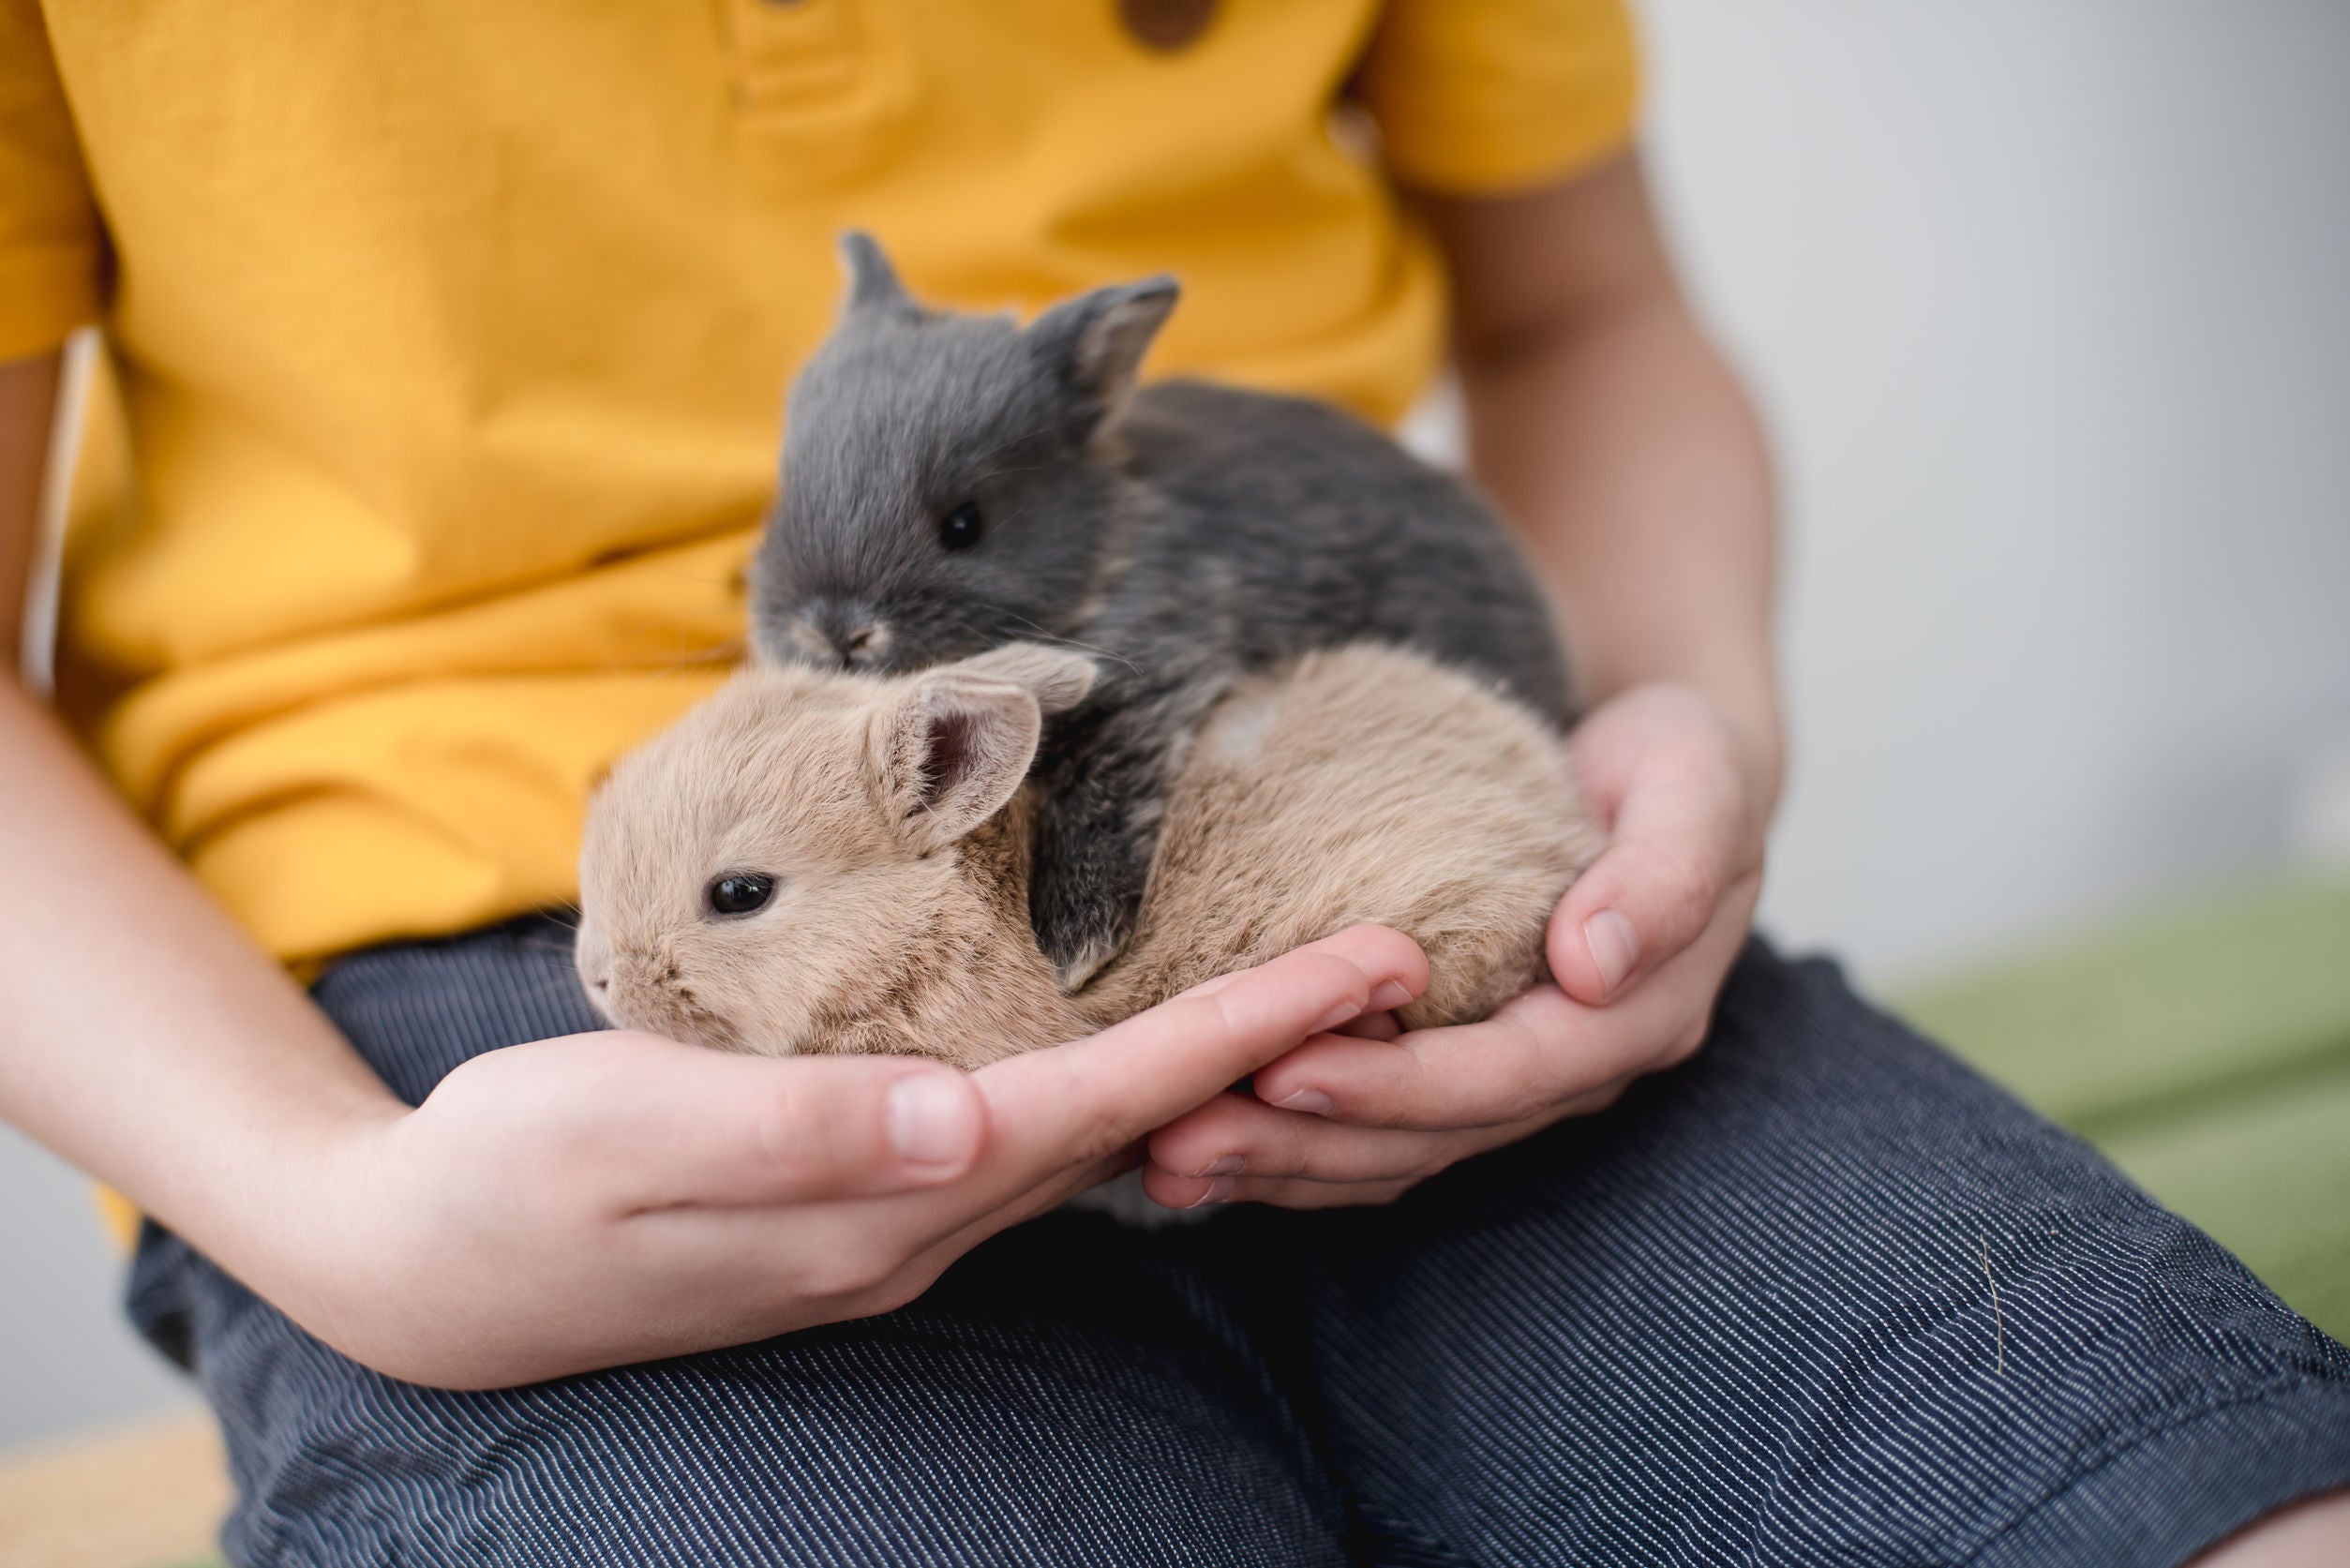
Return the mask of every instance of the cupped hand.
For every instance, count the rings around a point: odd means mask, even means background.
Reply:
[[[1744,939],[1760,887],[1770,778],[1711,704],[1688,688],[1654,685],[1631,691],[1592,711],[1569,742],[1587,801],[1609,829],[1609,846],[1561,903],[1548,926],[1547,955],[1555,982],[1536,986],[1480,1023],[1400,1034],[1369,1020],[1346,1035],[1314,1039],[1254,1074],[1250,1094],[1226,1093],[1161,1129],[1150,1141],[1144,1185],[1155,1200],[1175,1208],[1238,1199],[1301,1207],[1385,1202],[1462,1158],[1516,1142],[1564,1118],[1606,1109],[1638,1078],[1681,1063],[1702,1043],[1715,997]]]
[[[475,1057],[451,1073],[421,1106],[345,1128],[305,1205],[303,1276],[272,1291],[280,1307],[330,1344],[390,1376],[452,1387],[501,1386],[765,1337],[789,1329],[882,1312],[912,1299],[971,1246],[1139,1161],[1139,1139],[1312,1037],[1425,986],[1426,963],[1405,937],[1367,926],[1203,986],[1085,1040],[1007,1059],[969,1075],[909,1058],[755,1058],[712,1053],[646,1034],[616,1030],[535,1042]]]

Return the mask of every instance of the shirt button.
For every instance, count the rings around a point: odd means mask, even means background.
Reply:
[[[1195,41],[1210,24],[1216,9],[1216,0],[1118,0],[1118,14],[1127,30],[1138,41],[1152,50],[1170,52],[1182,49]]]

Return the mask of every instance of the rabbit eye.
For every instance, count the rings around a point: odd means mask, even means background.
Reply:
[[[765,905],[771,899],[775,879],[763,874],[750,873],[730,873],[712,880],[707,889],[707,899],[711,911],[721,916],[734,916],[751,913]]]
[[[948,514],[939,523],[939,538],[942,545],[951,551],[970,548],[980,541],[983,530],[983,521],[976,503],[966,501]]]

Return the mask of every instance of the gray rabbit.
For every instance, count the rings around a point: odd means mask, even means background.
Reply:
[[[755,562],[752,617],[756,646],[770,660],[887,672],[922,668],[1017,640],[1058,638],[1100,655],[1105,675],[1087,702],[1057,721],[1037,766],[1045,797],[1029,893],[1037,940],[1067,989],[1079,989],[1130,934],[1157,844],[1166,794],[1198,723],[1237,678],[1315,650],[1373,639],[1487,677],[1564,729],[1572,716],[1567,674],[1552,623],[1524,561],[1494,515],[1459,481],[1410,456],[1381,433],[1323,404],[1187,380],[1134,388],[1135,370],[1179,292],[1166,276],[1100,289],[1055,306],[1024,330],[1009,318],[925,309],[909,296],[873,239],[850,233],[842,244],[852,284],[840,321],[791,389],[779,494]]]

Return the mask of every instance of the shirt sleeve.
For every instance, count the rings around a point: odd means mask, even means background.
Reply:
[[[77,327],[97,319],[100,306],[101,231],[77,139],[37,0],[0,0],[0,360],[32,356],[54,349]]]
[[[1624,0],[1388,0],[1356,78],[1359,97],[1378,127],[1388,164],[1405,184],[1438,195],[1495,196],[1531,190],[1582,172],[1630,144],[1636,125],[1640,87],[1637,38]]]

